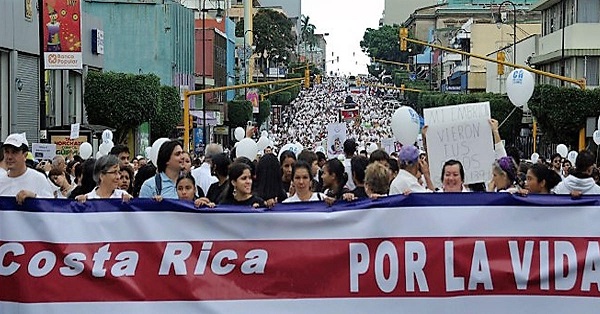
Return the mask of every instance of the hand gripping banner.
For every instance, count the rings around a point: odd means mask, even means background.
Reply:
[[[595,313],[600,306],[600,198],[587,197],[577,200],[556,196],[516,196],[505,193],[440,193],[392,197],[339,204],[329,207],[322,203],[281,204],[268,211],[236,207],[219,207],[215,209],[195,209],[192,204],[167,200],[160,202],[137,199],[127,204],[117,200],[91,200],[83,204],[61,200],[29,200],[21,207],[11,198],[0,198],[0,313],[257,313],[477,313]]]

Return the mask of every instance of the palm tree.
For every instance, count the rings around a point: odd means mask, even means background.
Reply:
[[[310,44],[311,50],[314,45],[315,45],[316,41],[315,34],[315,25],[312,24],[308,21],[310,21],[310,17],[302,14],[301,19],[301,32],[300,36],[301,40],[304,45],[304,56],[306,59],[307,44]]]

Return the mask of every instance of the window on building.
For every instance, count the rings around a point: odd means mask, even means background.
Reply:
[[[600,69],[600,62],[599,57],[587,57],[586,64],[586,82],[588,86],[599,86],[600,84],[600,77],[599,73]]]
[[[578,0],[577,15],[577,23],[596,23],[600,22],[600,1],[596,0]]]

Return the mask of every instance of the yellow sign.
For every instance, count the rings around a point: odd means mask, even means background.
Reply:
[[[70,156],[70,154],[75,155],[79,154],[79,148],[82,143],[87,142],[87,136],[80,136],[75,139],[70,139],[70,135],[55,135],[50,137],[50,141],[52,144],[56,144],[56,155]]]

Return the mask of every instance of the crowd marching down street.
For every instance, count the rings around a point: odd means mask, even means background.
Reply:
[[[425,113],[424,126],[420,118],[413,143],[398,143],[411,126],[404,122],[399,126],[393,122],[404,110],[412,115],[413,110],[384,103],[378,90],[366,88],[357,93],[350,93],[344,80],[332,78],[301,93],[293,103],[282,111],[281,125],[274,125],[268,133],[272,143],[253,156],[236,155],[236,150],[213,143],[207,146],[202,160],[185,152],[181,143],[176,140],[165,141],[155,153],[155,158],[131,158],[128,146],[116,145],[105,157],[83,159],[79,156],[56,156],[52,161],[33,164],[30,152],[31,148],[24,134],[12,134],[3,141],[0,157],[0,195],[15,197],[18,204],[29,198],[69,198],[80,202],[100,198],[119,198],[129,202],[132,198],[177,199],[193,202],[198,207],[210,208],[224,204],[271,208],[281,202],[320,201],[330,204],[364,198],[380,198],[395,194],[439,192],[510,192],[525,197],[529,194],[569,194],[574,197],[589,194],[600,194],[599,177],[593,152],[581,150],[575,158],[566,159],[564,155],[541,156],[537,161],[522,160],[506,152],[498,132],[498,122],[486,116],[474,117],[485,122],[472,128],[437,123],[436,113]],[[476,151],[458,152],[470,142],[481,140],[488,144]],[[455,112],[474,113],[461,107]],[[449,143],[458,139],[461,144],[455,147]],[[342,111],[349,111],[350,115],[342,115]]]

